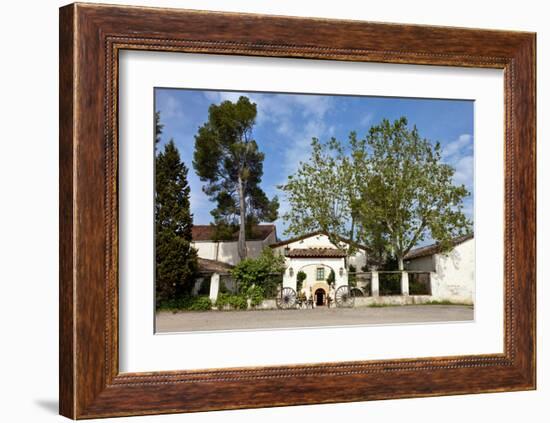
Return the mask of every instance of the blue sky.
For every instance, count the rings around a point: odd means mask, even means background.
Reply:
[[[416,125],[421,136],[442,144],[444,160],[456,169],[455,182],[465,185],[473,194],[473,101],[451,100],[298,94],[217,91],[155,88],[155,109],[161,113],[161,122],[164,126],[161,145],[173,138],[189,171],[188,178],[191,190],[191,207],[195,224],[207,224],[211,222],[210,210],[215,206],[202,191],[202,183],[195,173],[192,164],[194,137],[198,128],[208,119],[208,105],[226,100],[236,101],[240,95],[246,95],[257,104],[258,113],[253,135],[265,157],[262,187],[268,196],[278,195],[281,204],[280,215],[288,208],[283,194],[275,187],[286,181],[287,176],[295,172],[300,162],[309,158],[311,137],[317,137],[323,142],[334,136],[343,141],[347,140],[350,131],[355,130],[359,137],[365,137],[371,125],[375,125],[385,118],[393,120],[406,115],[410,126]],[[473,220],[473,197],[469,196],[464,203],[466,215]],[[280,218],[276,223],[278,236],[284,239],[284,222]]]

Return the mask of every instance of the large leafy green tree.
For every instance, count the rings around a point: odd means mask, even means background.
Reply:
[[[346,146],[333,138],[325,145],[313,138],[311,157],[280,188],[285,192],[291,207],[283,216],[287,223],[287,231],[298,235],[317,230],[325,231],[335,245],[343,247],[337,243],[343,239],[348,241],[348,253],[353,252],[358,243],[369,246],[369,256],[372,261],[379,264],[395,256],[399,269],[403,269],[403,257],[416,245],[428,236],[441,243],[443,249],[450,247],[452,238],[471,231],[471,223],[463,213],[463,199],[470,194],[464,185],[453,184],[454,168],[442,162],[439,142],[433,145],[426,139],[421,138],[416,128],[408,129],[406,117],[392,123],[384,119],[379,125],[372,127],[366,139],[358,139],[355,133],[351,132]]]
[[[315,231],[324,231],[333,244],[351,254],[355,250],[357,236],[359,229],[354,205],[360,195],[357,177],[354,167],[341,142],[333,138],[325,144],[321,143],[317,138],[313,138],[311,144],[312,153],[308,161],[300,163],[300,167],[295,174],[288,177],[287,182],[279,187],[284,193],[291,207],[283,216],[287,224],[286,234],[303,235]],[[350,133],[350,143],[356,142],[356,133]],[[341,243],[344,238],[347,242]]]
[[[192,215],[190,211],[190,190],[187,180],[188,171],[172,139],[156,157],[155,180],[155,211],[156,295],[157,306],[165,301],[173,299],[190,293],[198,267],[197,262],[197,251],[191,246],[192,236]],[[158,113],[155,117],[155,144],[159,143],[162,130]]]
[[[386,243],[397,260],[398,268],[402,271],[404,256],[417,244],[430,236],[445,249],[450,248],[452,238],[471,231],[471,223],[463,212],[463,199],[470,194],[464,185],[455,185],[453,181],[455,169],[442,161],[440,143],[433,144],[428,140],[420,136],[416,127],[409,129],[407,118],[403,117],[393,122],[385,119],[378,125],[371,127],[367,139],[356,143],[351,150],[357,167],[365,170],[360,188],[361,194],[360,200],[356,203],[360,224],[367,242],[370,236]]]
[[[208,120],[199,129],[195,137],[195,147],[193,165],[200,179],[207,183],[202,189],[218,206],[211,212],[215,224],[219,229],[218,233],[229,235],[238,227],[238,251],[241,259],[246,258],[246,233],[253,223],[275,221],[277,217],[279,203],[276,196],[270,200],[260,186],[263,174],[264,153],[260,152],[252,133],[257,113],[256,105],[243,95],[237,102],[225,101],[217,105],[213,104],[209,107]]]

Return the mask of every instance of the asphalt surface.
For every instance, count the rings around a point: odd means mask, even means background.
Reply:
[[[377,307],[361,307],[346,309],[321,307],[314,309],[231,311],[181,312],[159,312],[156,316],[156,332],[177,332],[200,331],[264,329],[309,327],[390,324],[397,324],[431,322],[471,321],[475,318],[473,307],[469,306],[447,305],[409,305],[407,306]]]

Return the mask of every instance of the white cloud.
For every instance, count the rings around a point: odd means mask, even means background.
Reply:
[[[309,95],[298,95],[292,94],[284,95],[257,93],[248,93],[247,95],[251,101],[257,104],[258,113],[257,116],[257,124],[260,125],[266,122],[277,123],[283,122],[288,119],[297,114],[307,118],[323,118],[331,106],[331,99],[329,96]],[[215,91],[208,91],[204,93],[207,100],[214,102],[219,102],[227,100],[234,102],[243,94],[239,92]]]
[[[473,196],[469,196],[463,200],[463,207],[464,205],[463,211],[464,213],[468,219],[473,220],[474,216],[474,211],[473,209],[474,205],[473,200]]]
[[[330,135],[330,130],[322,119],[311,119],[305,123],[302,127],[294,128],[292,136],[292,141],[287,144],[288,146],[285,152],[285,161],[284,165],[285,173],[284,179],[286,182],[286,176],[295,173],[299,167],[301,162],[305,162],[309,159],[311,152],[311,141],[314,136],[324,141],[323,136]]]
[[[194,224],[207,224],[211,222],[212,218],[210,211],[215,207],[215,203],[210,201],[207,195],[202,191],[203,183],[195,172],[191,163],[185,163],[188,167],[188,182],[190,189],[190,201],[191,211],[193,214],[193,218]]]
[[[180,102],[174,97],[168,94],[161,96],[157,108],[161,113],[162,119],[183,119],[185,115],[182,107]]]
[[[453,165],[455,169],[455,173],[453,179],[454,183],[459,185],[464,184],[470,191],[472,188],[473,180],[474,160],[472,155],[468,155],[461,158],[455,163]]]
[[[278,95],[259,93],[251,93],[247,95],[252,102],[256,103],[258,111],[256,122],[258,126],[268,123],[274,127],[277,134],[289,140],[283,144],[287,147],[284,153],[285,162],[283,166],[284,176],[280,183],[286,182],[286,177],[296,171],[300,162],[309,159],[311,137],[324,137],[333,135],[336,128],[333,126],[327,127],[324,120],[332,105],[332,100],[330,96],[308,95]],[[233,101],[238,99],[239,93],[209,92],[207,98],[211,101],[218,101],[226,99]]]
[[[276,131],[280,134],[285,136],[289,136],[292,134],[293,126],[288,120],[281,120],[278,125]]]
[[[256,103],[258,111],[256,121],[257,126],[268,124],[274,127],[277,135],[286,138],[285,142],[280,144],[285,147],[284,154],[284,162],[281,167],[281,179],[279,183],[285,183],[288,175],[294,174],[301,163],[308,160],[311,152],[311,137],[318,137],[325,141],[326,137],[334,135],[336,129],[334,125],[327,126],[325,119],[333,104],[331,96],[309,95],[277,95],[266,93],[248,93],[247,95],[252,102]],[[209,91],[203,94],[209,101],[216,102],[227,100],[235,102],[242,93]],[[281,215],[288,206],[280,194],[276,192],[279,196],[281,204],[280,210]],[[280,221],[277,225],[283,225]]]
[[[204,95],[206,99],[214,103],[219,103],[227,100],[232,102],[236,102],[242,94],[238,92],[220,91],[204,91]]]
[[[473,195],[474,173],[473,138],[471,134],[462,134],[455,140],[443,146],[442,157],[444,162],[452,166],[455,170],[453,177],[453,183],[456,185],[464,185]],[[467,218],[473,219],[473,200],[471,195],[463,200],[463,210]]]
[[[455,140],[445,145],[444,144],[442,155],[444,159],[451,159],[455,158],[455,156],[459,155],[464,151],[469,151],[473,148],[472,135],[468,134],[462,134]]]
[[[289,142],[286,142],[284,170],[284,178],[282,182],[286,181],[286,176],[295,173],[301,161],[306,161],[309,157],[311,151],[310,146],[312,137],[321,137],[334,134],[335,126],[326,127],[325,118],[332,105],[332,100],[330,96],[307,95],[261,95],[251,98],[258,104],[258,125],[267,122],[276,126],[278,134],[290,138]],[[296,115],[305,119],[295,119]]]
[[[443,145],[442,156],[444,162],[452,166],[456,170],[453,178],[454,184],[464,184],[470,191],[473,186],[474,156],[473,158],[473,137],[469,134],[462,134],[455,140]]]
[[[306,95],[297,95],[289,97],[289,98],[296,103],[298,107],[302,109],[302,116],[307,117],[321,118],[327,113],[331,106],[331,98],[328,96]]]
[[[374,117],[374,113],[366,113],[360,120],[360,125],[365,127],[370,126],[370,125],[372,122]]]

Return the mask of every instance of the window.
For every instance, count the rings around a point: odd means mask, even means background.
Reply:
[[[316,269],[316,280],[324,280],[325,278],[325,269],[322,267],[320,267]]]

